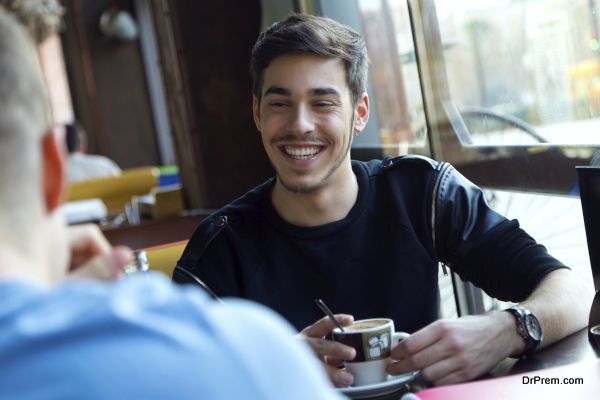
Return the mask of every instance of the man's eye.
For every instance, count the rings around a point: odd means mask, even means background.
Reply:
[[[335,105],[331,102],[328,102],[323,101],[319,102],[316,102],[314,105],[317,107],[332,107]]]
[[[282,102],[271,102],[269,103],[270,107],[278,108],[287,106],[286,105],[286,103]]]

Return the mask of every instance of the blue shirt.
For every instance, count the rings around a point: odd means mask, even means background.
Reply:
[[[195,288],[176,287],[165,278],[154,274],[128,277],[114,284],[91,282],[70,283],[49,289],[20,281],[0,281],[0,398],[5,399],[308,399],[338,399],[338,395],[331,387],[321,366],[305,345],[294,338],[292,329],[264,308],[242,300],[232,300],[219,305]]]

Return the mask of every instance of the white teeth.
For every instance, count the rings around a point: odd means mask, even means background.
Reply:
[[[308,146],[304,147],[292,146],[284,146],[284,149],[287,155],[297,159],[307,159],[312,157],[317,154],[321,151],[321,147],[317,146]]]

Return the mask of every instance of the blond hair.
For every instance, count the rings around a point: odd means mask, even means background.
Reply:
[[[9,230],[17,237],[26,233],[27,227],[31,225],[31,219],[43,208],[41,152],[41,139],[51,126],[50,111],[44,84],[32,42],[25,29],[10,15],[0,8],[0,229]]]

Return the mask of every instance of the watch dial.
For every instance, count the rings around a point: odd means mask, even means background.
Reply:
[[[539,323],[536,318],[530,315],[531,316],[527,316],[526,321],[526,326],[529,333],[531,337],[535,340],[540,340],[541,338],[541,331]]]

